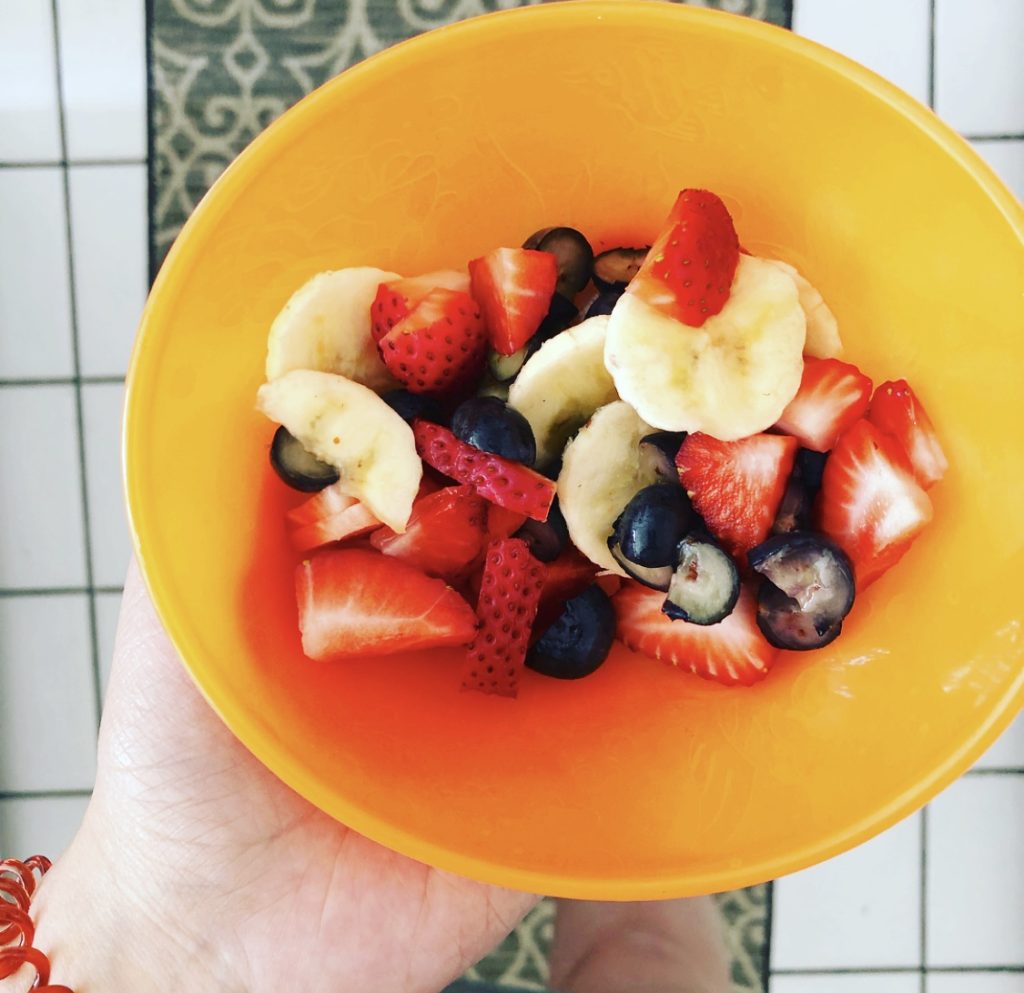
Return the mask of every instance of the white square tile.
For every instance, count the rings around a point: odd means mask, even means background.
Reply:
[[[973,971],[941,974],[929,974],[926,987],[927,993],[1024,993],[1024,973],[1016,973],[980,972]]]
[[[88,599],[84,594],[10,597],[0,599],[0,723],[0,792],[56,790],[91,788],[95,772],[96,715],[92,665],[92,647]]]
[[[81,500],[81,478],[74,391],[71,386],[0,386],[0,425],[6,425],[0,436],[0,587],[83,586],[86,578]]]
[[[57,160],[61,157],[53,27],[49,0],[6,0],[3,4],[3,29],[0,33],[0,161],[23,161]]]
[[[55,860],[70,843],[79,828],[89,801],[87,796],[10,799],[0,801],[0,852],[18,858],[39,854]]]
[[[1003,140],[1001,141],[973,141],[973,146],[989,163],[1008,187],[1014,192],[1019,199],[1024,200],[1024,140]],[[1020,98],[1024,101],[1024,95]]]
[[[932,803],[929,816],[927,872],[928,894],[928,919],[927,934],[928,964],[934,966],[979,966],[1024,965],[1024,847],[1021,843],[1021,827],[1024,823],[1024,776],[1007,775],[962,778]]]
[[[87,478],[94,582],[97,586],[119,586],[123,583],[131,551],[122,487],[120,439],[124,388],[121,384],[83,385],[83,408]]]
[[[58,0],[58,9],[66,128],[69,158],[144,157],[146,153],[146,124],[145,4],[136,0]]]
[[[936,111],[954,127],[969,134],[1013,133],[1024,132],[1024,16],[1024,3],[1016,0],[936,0]]]
[[[810,975],[786,975],[771,977],[770,993],[920,993],[920,978],[918,973],[869,973],[871,974],[829,975],[816,974]]]
[[[69,172],[73,253],[81,367],[83,375],[123,375],[127,368],[130,351],[147,292],[147,230],[145,165],[71,167]]]
[[[920,950],[920,816],[913,816],[856,849],[823,864],[776,881],[773,897],[772,968],[778,969],[811,969],[918,966]]]
[[[1021,714],[990,748],[976,764],[976,768],[984,769],[1001,768],[1024,769],[1024,714]],[[1022,931],[1024,931],[1024,921],[1022,921]]]
[[[846,0],[798,0],[794,7],[794,31],[834,49],[875,71],[923,102],[927,103],[930,53],[929,29],[930,21],[929,0]]]
[[[0,379],[67,376],[73,373],[73,360],[64,194],[61,172],[56,168],[0,169]]]
[[[118,593],[100,593],[95,599],[97,618],[97,628],[100,671],[103,695],[105,699],[113,655],[122,596]]]

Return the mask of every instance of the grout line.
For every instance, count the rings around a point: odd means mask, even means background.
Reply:
[[[1024,132],[1015,133],[965,134],[965,139],[971,141],[991,141],[995,142],[1010,141],[1024,141]]]
[[[908,975],[921,974],[959,974],[968,973],[1001,974],[1024,974],[1024,965],[959,965],[955,966],[932,966],[924,970],[915,966],[878,966],[815,968],[782,968],[773,970],[773,976],[832,976],[894,974]]]
[[[927,875],[928,855],[928,821],[929,809],[926,805],[920,812],[920,865],[919,896],[920,900],[919,911],[919,947],[921,974],[920,981],[920,993],[927,993],[927,970],[928,956],[927,937],[928,915],[928,879]]]
[[[964,773],[964,777],[1001,776],[1024,776],[1024,767],[991,767],[989,768],[973,768]]]
[[[48,587],[0,588],[0,599],[7,599],[23,597],[42,597],[99,594],[123,594],[123,587],[117,586],[71,586],[69,587]]]
[[[0,791],[0,801],[11,800],[23,800],[89,797],[93,794],[91,789],[59,789],[51,790]]]
[[[765,993],[770,993],[771,981],[771,959],[774,905],[774,881],[770,881],[767,885],[765,929],[764,936],[764,947],[761,968],[762,982]]]
[[[156,242],[155,219],[155,209],[157,200],[156,151],[156,137],[152,110],[155,100],[155,79],[153,41],[155,15],[154,10],[154,0],[145,0],[146,95],[147,199],[147,241],[148,261],[147,270],[150,287],[155,278],[158,258]]]
[[[98,729],[102,708],[102,683],[99,660],[99,643],[87,470],[83,394],[81,380],[81,359],[75,274],[75,254],[73,249],[69,168],[64,164],[62,172],[67,250],[73,367],[75,379],[74,385],[80,474],[80,493],[83,524],[83,539],[88,596],[95,721]],[[58,0],[50,0],[53,34],[61,159],[66,162],[68,158],[67,131]]]
[[[23,169],[64,168],[122,166],[141,166],[146,164],[146,159],[135,157],[112,157],[108,158],[93,158],[71,159],[62,158],[49,160],[0,161],[0,169]]]
[[[935,110],[936,82],[936,0],[930,0],[929,7],[929,51],[928,74],[928,104],[931,109]]]
[[[108,385],[119,385],[125,383],[125,376],[116,374],[96,375],[53,377],[34,377],[0,378],[0,388],[15,387],[50,386]]]

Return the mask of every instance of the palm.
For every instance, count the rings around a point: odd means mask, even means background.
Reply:
[[[357,988],[408,993],[438,990],[497,942],[533,903],[534,897],[470,882],[390,852],[321,814],[271,775],[230,735],[194,689],[156,618],[141,584],[133,573],[126,590],[118,648],[105,712],[95,804],[100,821],[118,826],[103,842],[115,856],[130,843],[137,853],[129,868],[162,908],[178,900],[196,940],[208,939],[232,985],[256,993],[293,988],[325,993]]]

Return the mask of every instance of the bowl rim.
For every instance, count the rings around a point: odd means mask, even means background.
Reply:
[[[560,875],[513,867],[463,853],[424,839],[329,791],[279,744],[256,734],[244,707],[210,673],[197,671],[189,660],[201,654],[182,619],[173,608],[163,572],[146,556],[147,536],[156,529],[147,512],[136,465],[141,449],[147,397],[139,383],[151,380],[156,368],[147,359],[146,341],[155,334],[163,304],[196,263],[202,239],[223,211],[220,204],[232,202],[291,133],[304,127],[307,116],[337,91],[362,80],[365,75],[398,71],[421,52],[447,45],[449,37],[493,32],[498,25],[525,30],[548,19],[553,24],[603,18],[686,19],[705,28],[755,39],[790,55],[820,64],[893,108],[964,168],[996,207],[1024,248],[1024,207],[970,144],[923,104],[866,67],[822,45],[771,24],[740,15],[650,0],[564,0],[488,13],[430,30],[371,55],[305,96],[253,140],[214,183],[192,213],[171,248],[153,284],[139,326],[128,369],[121,440],[122,479],[134,552],[158,615],[197,688],[225,724],[264,765],[305,799],[355,830],[400,853],[439,868],[512,889],[578,899],[637,900],[701,894],[739,888],[777,878],[838,855],[875,836],[924,805],[970,766],[1024,708],[1024,670],[990,711],[982,725],[948,759],[886,805],[816,843],[791,852],[711,872],[617,878]]]

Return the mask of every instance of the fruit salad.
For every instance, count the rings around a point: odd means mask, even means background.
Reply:
[[[681,191],[653,244],[615,247],[596,254],[584,233],[565,226],[537,231],[520,247],[496,247],[459,269],[409,277],[367,266],[320,273],[296,291],[271,326],[259,409],[279,426],[270,445],[270,465],[297,496],[284,524],[298,554],[296,593],[303,650],[311,659],[329,661],[435,647],[456,648],[463,661],[452,686],[514,698],[527,668],[546,677],[575,680],[598,670],[616,639],[631,650],[726,685],[750,685],[765,677],[782,652],[820,649],[836,639],[862,591],[898,562],[932,518],[929,494],[949,468],[934,427],[913,389],[902,379],[874,386],[867,374],[843,359],[838,323],[819,292],[791,264],[746,253],[724,202],[708,190]]]

